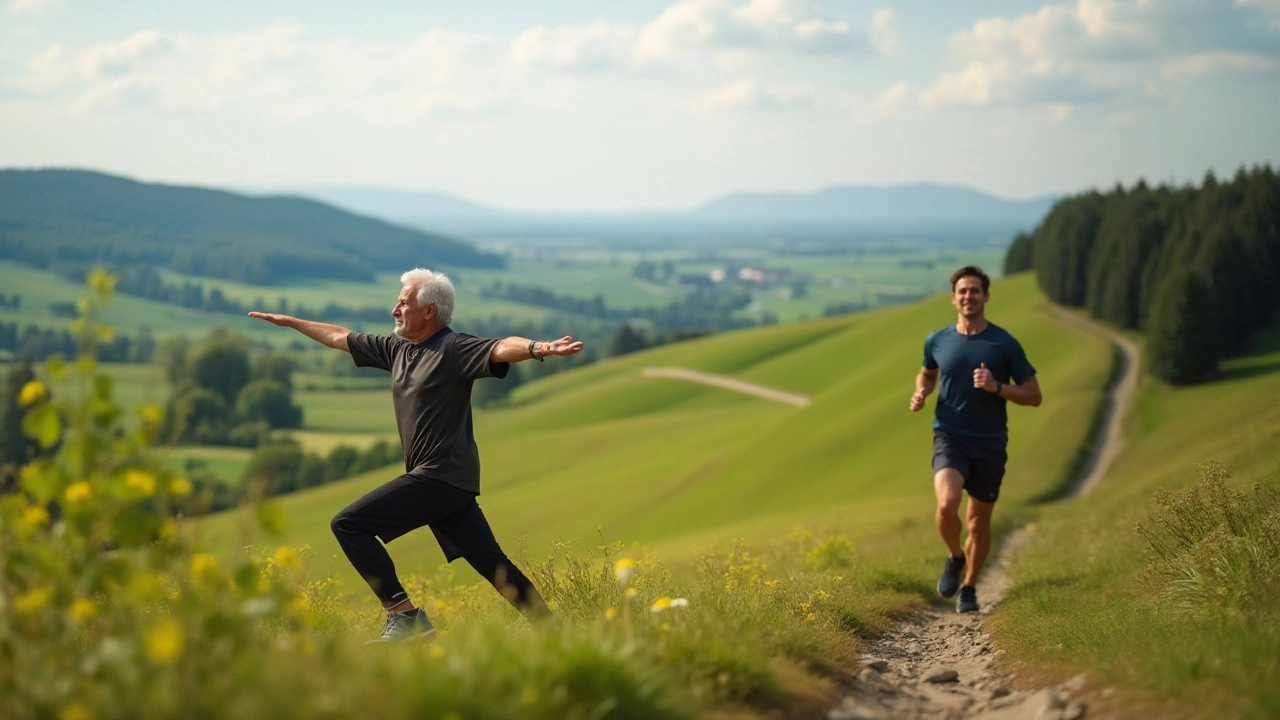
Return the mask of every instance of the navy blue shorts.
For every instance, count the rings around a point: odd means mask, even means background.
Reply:
[[[951,468],[957,470],[964,479],[963,489],[973,498],[984,502],[993,503],[998,499],[1007,461],[1006,447],[985,447],[975,446],[954,435],[935,429],[934,433],[932,469],[936,473],[942,469]]]

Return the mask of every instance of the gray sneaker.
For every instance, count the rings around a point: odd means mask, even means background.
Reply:
[[[427,636],[435,632],[435,628],[429,620],[426,613],[419,609],[416,614],[412,616],[405,613],[395,612],[389,613],[379,638],[365,642],[368,644],[404,641]]]
[[[976,588],[972,586],[964,586],[960,588],[957,606],[957,612],[962,613],[967,613],[978,612],[980,608],[976,595]]]

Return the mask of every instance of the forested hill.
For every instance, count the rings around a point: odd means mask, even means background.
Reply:
[[[1280,175],[1270,166],[1240,171],[1227,182],[1208,174],[1199,187],[1149,187],[1145,183],[1104,193],[1092,192],[1061,200],[1033,233],[1020,235],[1009,248],[1004,269],[1009,273],[1033,268],[1043,292],[1061,304],[1085,307],[1094,316],[1126,328],[1141,329],[1147,336],[1146,356],[1154,375],[1174,384],[1191,384],[1214,377],[1220,359],[1242,352],[1256,333],[1268,326],[1280,312]]]
[[[96,263],[117,267],[152,265],[190,274],[226,278],[257,284],[269,284],[291,277],[372,280],[375,272],[442,264],[491,267],[501,265],[501,258],[481,252],[464,243],[438,235],[400,227],[298,197],[248,197],[211,189],[143,183],[95,172],[71,170],[0,170],[0,257],[55,270],[74,269]]]

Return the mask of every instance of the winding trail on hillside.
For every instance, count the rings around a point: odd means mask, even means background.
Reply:
[[[869,645],[856,680],[847,689],[840,704],[826,713],[827,720],[867,720],[983,718],[993,720],[1079,720],[1088,714],[1087,702],[1071,698],[1084,688],[1085,676],[1078,676],[1060,685],[1015,691],[1012,674],[1003,672],[996,666],[1004,651],[995,648],[992,636],[982,630],[982,619],[1001,603],[1012,583],[1007,570],[1013,554],[1028,535],[1023,527],[1003,538],[998,557],[986,568],[977,588],[983,610],[967,616],[939,607],[921,608]],[[1116,350],[1115,368],[1097,428],[1089,443],[1090,453],[1062,497],[1068,499],[1089,493],[1104,475],[1122,446],[1122,423],[1137,387],[1139,355],[1136,345],[1118,333],[1056,305],[1049,308],[1054,315],[1107,338]]]
[[[804,395],[784,391],[722,375],[713,374],[680,367],[644,367],[640,373],[644,377],[680,380],[724,389],[798,407],[806,407],[811,403],[810,398]]]

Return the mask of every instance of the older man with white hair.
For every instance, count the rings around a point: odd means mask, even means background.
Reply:
[[[486,340],[449,329],[456,295],[452,283],[444,274],[418,268],[401,275],[402,288],[392,314],[395,322],[394,337],[351,332],[348,328],[276,314],[252,312],[248,315],[297,331],[329,347],[349,352],[358,367],[374,367],[391,372],[394,409],[405,458],[405,473],[361,497],[335,516],[330,526],[348,558],[381,601],[389,616],[377,642],[401,640],[435,631],[423,610],[416,608],[397,577],[393,562],[383,545],[423,525],[430,526],[450,562],[461,556],[521,611],[540,613],[547,609],[536,589],[500,548],[478,503],[480,464],[473,432],[470,398],[473,380],[488,377],[505,378],[511,363],[579,352],[584,345],[568,336],[548,342],[519,337]]]

